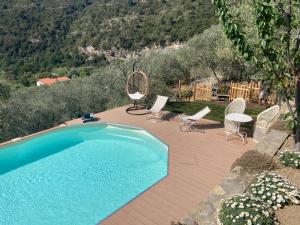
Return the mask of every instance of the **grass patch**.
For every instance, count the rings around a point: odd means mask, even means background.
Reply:
[[[171,102],[167,104],[166,109],[166,110],[177,113],[189,115],[192,115],[196,113],[203,108],[207,106],[212,110],[205,118],[216,121],[221,122],[223,122],[224,118],[224,111],[226,107],[226,105],[221,104],[217,104],[213,102],[204,102],[197,101],[193,102]]]
[[[171,112],[189,115],[192,115],[196,113],[203,108],[207,106],[212,110],[205,118],[211,120],[216,121],[222,123],[224,122],[224,113],[226,106],[230,103],[226,102],[208,102],[197,101],[193,102],[171,102],[167,104],[166,109],[167,110]],[[245,109],[245,114],[252,116],[255,121],[256,116],[266,108],[259,106],[251,104],[247,104],[246,111]],[[241,125],[244,127],[248,128],[252,128],[253,127],[253,123],[246,123]]]

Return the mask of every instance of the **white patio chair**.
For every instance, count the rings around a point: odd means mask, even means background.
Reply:
[[[192,116],[183,116],[180,118],[182,123],[180,126],[180,131],[190,131],[192,130],[192,126],[198,123],[199,121],[200,120],[209,113],[211,112],[210,108],[207,106]],[[201,131],[205,132],[204,130]]]
[[[255,142],[259,142],[270,130],[270,129],[278,119],[280,115],[280,108],[278,105],[274,105],[276,106],[273,106],[260,113],[257,117],[257,122],[256,120],[254,131],[253,138]]]
[[[150,110],[148,110],[148,114],[147,118],[148,120],[153,118],[157,119],[161,119],[162,117],[162,110],[165,106],[168,100],[168,97],[166,96],[162,96],[158,95],[156,100],[154,104]]]
[[[234,100],[226,107],[225,112],[225,116],[231,113],[244,113],[246,107],[246,103],[244,99],[242,98],[237,98]],[[225,133],[231,133],[232,131],[236,129],[236,124],[232,121],[231,121],[224,119]]]

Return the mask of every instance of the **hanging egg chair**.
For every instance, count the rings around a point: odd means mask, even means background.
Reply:
[[[148,78],[146,74],[144,72],[140,71],[136,71],[134,72],[128,76],[126,86],[126,90],[129,97],[133,103],[133,106],[125,110],[128,114],[132,111],[141,110],[145,108],[140,106],[137,103],[147,97],[148,91]],[[143,113],[139,113],[141,114],[133,113],[136,115],[142,115],[146,114],[145,112]]]

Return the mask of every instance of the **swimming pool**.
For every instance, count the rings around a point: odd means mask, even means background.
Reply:
[[[13,225],[93,225],[98,223],[166,176],[168,172],[168,146],[143,129],[122,126],[102,123],[95,124],[79,125],[62,128],[10,145],[5,146],[0,148],[0,224]]]

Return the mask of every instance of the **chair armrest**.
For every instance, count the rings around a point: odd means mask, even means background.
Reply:
[[[186,115],[182,114],[184,115],[179,115],[180,121],[183,121],[186,116],[187,118],[187,115]]]
[[[272,119],[267,122],[267,128],[271,127],[276,121],[277,121],[278,117],[276,114]]]
[[[271,127],[277,119],[277,118],[275,115],[272,119],[268,120],[263,119],[259,120],[256,121],[255,125],[262,128],[267,129]],[[263,125],[262,127],[261,123],[263,121],[265,123],[262,123]]]
[[[260,113],[257,115],[256,121],[257,120],[258,121],[262,120],[261,117],[267,112],[264,111]]]
[[[193,120],[188,119],[188,115],[180,115],[180,121],[183,123],[187,124],[193,122]]]

